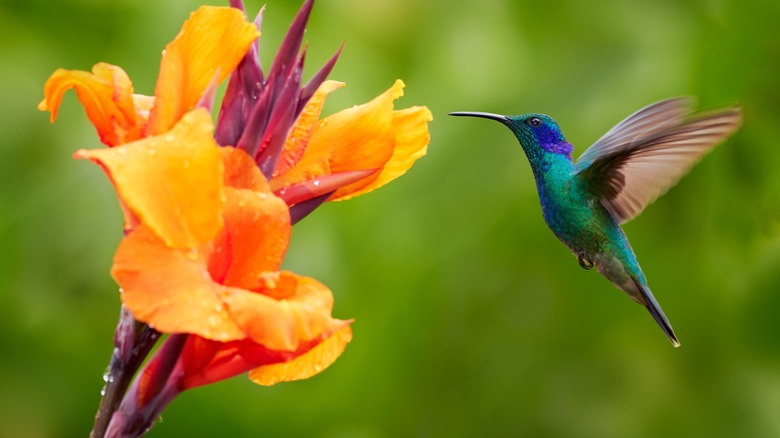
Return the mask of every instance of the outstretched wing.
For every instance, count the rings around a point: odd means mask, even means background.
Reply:
[[[702,156],[733,133],[741,124],[741,113],[738,107],[723,109],[691,117],[690,100],[685,98],[675,98],[653,104],[633,114],[617,125],[581,155],[576,164],[578,175],[589,191],[600,198],[602,205],[609,210],[618,223],[625,223],[642,212],[644,208],[673,186]]]

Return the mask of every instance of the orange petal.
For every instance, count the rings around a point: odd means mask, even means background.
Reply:
[[[341,191],[341,195],[337,192],[330,200],[344,200],[367,193],[386,184],[404,174],[414,163],[418,159],[425,155],[430,138],[427,125],[432,119],[432,115],[427,107],[414,107],[406,109],[393,111],[393,119],[396,141],[393,155],[376,178],[365,186],[352,192]]]
[[[119,67],[104,63],[94,65],[91,73],[84,71],[57,69],[47,81],[44,88],[44,99],[38,106],[39,110],[51,112],[51,121],[55,122],[64,93],[69,89],[75,89],[78,98],[84,107],[89,119],[97,129],[102,143],[112,146],[136,140],[141,137],[142,124],[133,101],[133,86],[127,74]]]
[[[224,183],[225,187],[241,188],[264,192],[270,192],[270,188],[268,182],[260,171],[253,158],[244,151],[230,146],[220,147],[222,156],[222,160],[225,171],[224,176]]]
[[[167,134],[148,138],[110,149],[88,150],[78,151],[74,156],[92,160],[105,168],[123,201],[142,223],[148,226],[170,246],[177,248],[192,248],[213,238],[222,225],[222,186],[223,172],[219,149],[212,137],[213,124],[210,115],[204,110],[196,110],[185,115],[180,122]]]
[[[202,6],[190,16],[175,39],[168,45],[163,53],[159,77],[155,89],[156,101],[151,111],[149,123],[148,134],[159,134],[168,130],[178,121],[181,116],[195,106],[216,75],[220,83],[233,71],[259,33],[255,25],[247,22],[243,13],[235,8]]]
[[[289,211],[284,201],[269,192],[259,192],[243,189],[225,188],[226,201],[224,207],[224,227],[215,240],[209,268],[212,279],[227,286],[245,289],[256,289],[264,284],[260,274],[268,271],[276,272],[281,264],[290,239],[291,228]]]
[[[203,248],[195,249],[171,249],[148,228],[142,224],[123,239],[116,253],[111,273],[122,289],[121,299],[137,320],[150,324],[158,331],[169,333],[193,333],[210,339],[226,341],[245,338],[245,333],[233,320],[219,297],[222,286],[210,280],[207,268],[208,250]]]
[[[352,338],[351,327],[347,325],[340,329],[308,352],[290,361],[277,364],[273,364],[259,367],[252,370],[249,375],[251,380],[261,385],[268,386],[281,382],[300,380],[308,378],[319,373],[331,365],[342,353]]]
[[[395,143],[395,136],[393,122],[393,100],[403,95],[403,82],[397,81],[390,89],[370,102],[341,111],[322,120],[312,136],[308,146],[301,160],[290,170],[271,180],[271,187],[275,192],[292,184],[312,179],[318,176],[347,171],[382,168],[392,156]],[[339,189],[334,196],[339,196],[356,190],[371,182],[378,175],[376,173],[369,177]]]
[[[304,153],[311,137],[319,122],[320,115],[328,94],[345,85],[343,82],[329,80],[322,83],[307,104],[296,121],[281,152],[279,160],[273,174],[274,177],[285,172],[294,166],[300,160]]]
[[[277,275],[270,273],[262,277],[266,284],[255,293],[232,288],[224,290],[222,298],[234,320],[247,334],[255,342],[275,351],[295,351],[303,344],[334,330],[344,322],[331,318],[333,296],[329,289],[312,278],[299,276],[287,271],[283,271]]]

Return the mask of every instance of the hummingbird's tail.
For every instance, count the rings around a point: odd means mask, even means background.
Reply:
[[[644,305],[667,336],[675,348],[681,345],[676,336],[668,320],[660,306],[655,299],[648,287],[635,280],[635,282],[642,295]]]

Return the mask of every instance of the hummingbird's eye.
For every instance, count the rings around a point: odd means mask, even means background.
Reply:
[[[536,117],[532,117],[526,121],[526,123],[534,127],[536,127],[542,124],[542,122],[540,118]]]

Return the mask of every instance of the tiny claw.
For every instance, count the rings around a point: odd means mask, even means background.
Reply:
[[[594,262],[586,258],[586,256],[584,253],[580,253],[579,255],[578,253],[578,261],[580,266],[584,269],[588,270],[592,269],[595,265]]]

